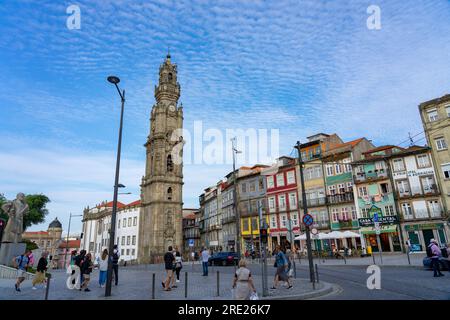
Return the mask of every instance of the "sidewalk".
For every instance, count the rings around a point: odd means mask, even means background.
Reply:
[[[161,266],[137,266],[121,268],[119,272],[119,286],[112,286],[112,297],[104,298],[105,289],[98,286],[98,270],[93,272],[90,285],[91,293],[77,290],[69,290],[66,286],[67,275],[61,270],[53,270],[49,293],[49,300],[94,300],[98,299],[143,300],[150,300],[152,296],[152,274],[155,273],[155,299],[172,300],[185,300],[185,271],[180,274],[181,283],[176,283],[178,287],[169,292],[163,291],[161,283],[164,273]],[[233,276],[232,270],[219,273],[219,296],[217,296],[217,270],[210,269],[209,276],[205,277],[196,271],[192,272],[190,266],[185,267],[188,274],[188,291],[187,300],[216,300],[231,299],[231,287]],[[308,279],[293,279],[293,288],[288,289],[280,285],[277,290],[270,290],[268,297],[262,297],[262,281],[261,276],[254,276],[254,280],[260,299],[307,299],[329,294],[334,288],[330,283],[315,283],[315,291]],[[31,281],[26,281],[21,285],[22,292],[15,292],[14,287],[15,279],[0,279],[0,300],[44,300],[46,290],[41,287],[36,290],[31,290]],[[269,275],[268,280],[269,288],[273,282],[273,275]]]

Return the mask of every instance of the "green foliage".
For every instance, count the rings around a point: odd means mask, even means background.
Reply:
[[[29,207],[29,211],[24,217],[24,230],[32,225],[41,223],[45,221],[45,217],[48,213],[46,206],[50,201],[48,197],[42,194],[33,194],[29,195],[26,195],[25,199]],[[0,217],[7,221],[9,217],[1,209],[1,205],[7,201],[3,194],[0,194]]]
[[[38,245],[30,240],[26,239],[23,239],[23,242],[26,243],[26,249],[29,250],[33,250],[38,249]]]

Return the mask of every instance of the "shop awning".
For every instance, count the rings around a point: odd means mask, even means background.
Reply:
[[[360,235],[354,232],[348,231],[343,232],[339,231],[331,231],[333,232],[325,233],[320,233],[316,235],[315,236],[311,235],[311,239],[317,239],[321,240],[330,239],[336,239],[351,238],[360,237]],[[306,240],[306,234],[302,234],[302,235],[295,237],[295,240]]]
[[[391,225],[387,226],[381,226],[380,231],[380,233],[392,233],[397,232],[397,226],[395,225]],[[376,234],[375,229],[374,227],[363,227],[359,229],[359,230],[361,234]]]

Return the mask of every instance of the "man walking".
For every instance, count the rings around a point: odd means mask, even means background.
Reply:
[[[162,285],[165,291],[171,291],[170,285],[172,280],[175,261],[175,257],[173,253],[173,249],[172,246],[169,246],[167,251],[164,256],[165,269],[166,273],[166,277],[165,282],[162,282]]]
[[[432,255],[431,260],[432,268],[433,266],[434,277],[438,277],[443,276],[445,275],[441,273],[439,263],[439,258],[440,258],[442,254],[440,248],[439,248],[436,240],[431,238],[429,247],[430,247]]]
[[[43,252],[38,262],[36,273],[32,281],[32,289],[36,291],[36,284],[40,284],[43,283],[45,289],[45,281],[46,283],[45,275],[47,268],[47,263],[48,265],[47,258],[47,252]]]
[[[114,274],[115,285],[117,286],[118,284],[118,270],[120,254],[119,253],[118,246],[116,245],[113,246],[112,261],[112,266]]]
[[[203,274],[203,276],[208,276],[208,266],[209,256],[210,258],[209,252],[205,246],[201,254],[202,258]]]
[[[13,259],[13,263],[14,265],[17,269],[17,280],[15,286],[15,290],[19,292],[21,291],[20,289],[20,285],[25,279],[25,275],[29,262],[29,258],[28,258],[31,252],[30,250],[26,250],[25,253]]]

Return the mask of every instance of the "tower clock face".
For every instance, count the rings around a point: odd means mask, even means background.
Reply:
[[[169,107],[169,111],[174,112],[175,110],[175,106],[174,105],[170,105]]]

